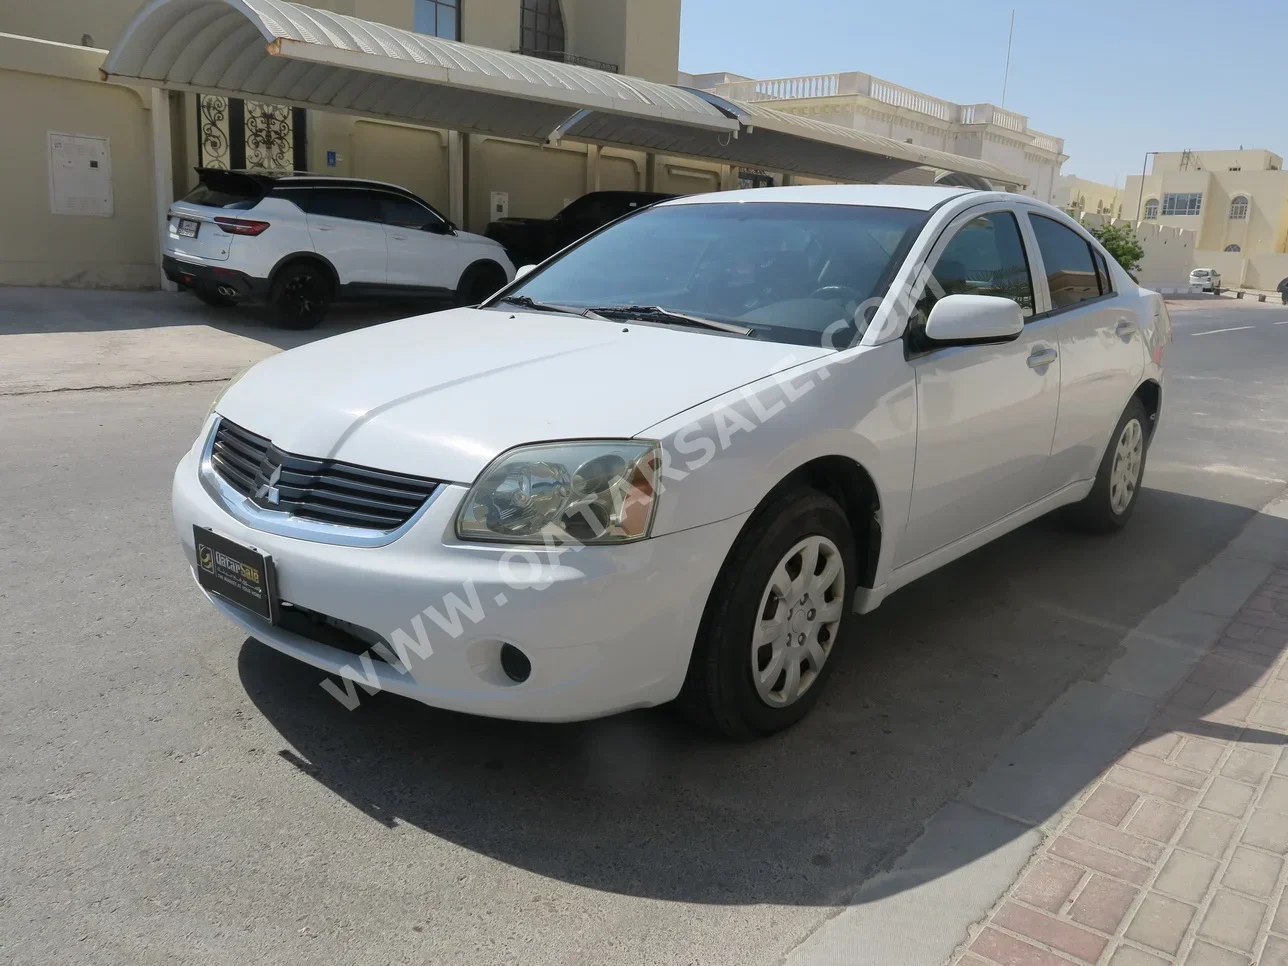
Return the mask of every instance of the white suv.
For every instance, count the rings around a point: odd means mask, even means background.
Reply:
[[[514,277],[514,268],[498,242],[461,231],[415,194],[394,185],[357,179],[238,172],[201,168],[197,187],[169,210],[163,258],[165,276],[210,305],[226,306],[245,301],[270,302],[281,324],[294,329],[317,326],[332,301],[345,298],[445,298],[460,304],[477,304]]]
[[[1210,291],[1217,293],[1221,286],[1221,276],[1217,270],[1210,268],[1197,268],[1191,271],[1189,279],[1191,285],[1200,287],[1202,291]]]

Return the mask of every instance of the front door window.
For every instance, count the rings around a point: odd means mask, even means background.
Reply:
[[[934,303],[943,296],[957,294],[1000,296],[1015,301],[1026,318],[1034,314],[1034,300],[1032,279],[1017,220],[1010,211],[998,211],[976,217],[961,227],[949,242],[939,258],[910,322],[910,332],[916,346],[919,342],[925,322]]]

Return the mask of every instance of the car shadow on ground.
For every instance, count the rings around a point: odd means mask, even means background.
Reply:
[[[1112,538],[1091,538],[1071,533],[1050,518],[1022,528],[892,596],[879,610],[855,622],[823,699],[806,720],[785,734],[750,744],[732,744],[696,734],[664,707],[581,724],[543,725],[497,721],[438,711],[392,695],[378,695],[350,713],[320,688],[320,673],[248,638],[239,656],[239,674],[251,699],[288,744],[279,754],[356,808],[389,827],[409,825],[501,862],[578,886],[652,899],[721,904],[775,903],[827,906],[846,902],[865,878],[893,861],[917,836],[938,807],[958,793],[1075,681],[1098,678],[1119,654],[1121,637],[1230,541],[1253,510],[1147,487],[1130,527]],[[1006,844],[982,839],[948,860],[900,875],[892,890],[911,888]],[[1195,721],[1195,733],[1236,739],[1243,728]],[[1067,798],[1095,776],[1069,768]]]
[[[205,326],[285,349],[363,327],[441,310],[448,306],[441,300],[402,300],[386,302],[349,302],[332,305],[324,322],[316,329],[297,331],[283,328],[273,319],[271,308],[261,305],[209,307],[188,292],[136,291],[107,291],[54,288],[0,287],[0,335],[70,332],[106,332],[170,327]]]

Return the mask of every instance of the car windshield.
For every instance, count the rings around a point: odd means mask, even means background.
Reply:
[[[737,203],[716,202],[653,207],[613,225],[527,277],[506,295],[525,296],[539,303],[595,310],[615,317],[634,316],[660,324],[674,324],[720,335],[732,329],[703,328],[680,316],[730,323],[752,330],[750,337],[789,344],[840,346],[851,342],[866,327],[867,300],[882,296],[904,252],[927,218],[925,211],[883,207],[775,202]]]

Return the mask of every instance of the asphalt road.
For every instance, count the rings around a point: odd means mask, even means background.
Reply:
[[[1075,680],[1097,676],[1118,654],[1117,640],[1213,556],[1288,477],[1288,309],[1199,299],[1175,304],[1164,421],[1151,455],[1140,507],[1127,532],[1089,540],[1040,520],[899,593],[861,623],[814,715],[790,733],[752,745],[729,745],[694,736],[663,708],[582,725],[537,727],[442,713],[387,695],[348,713],[319,688],[317,673],[239,635],[201,600],[178,553],[169,512],[169,475],[216,391],[211,384],[0,396],[0,736],[0,962],[48,964],[275,963],[774,964],[822,924],[868,875],[894,860],[936,810]]]

